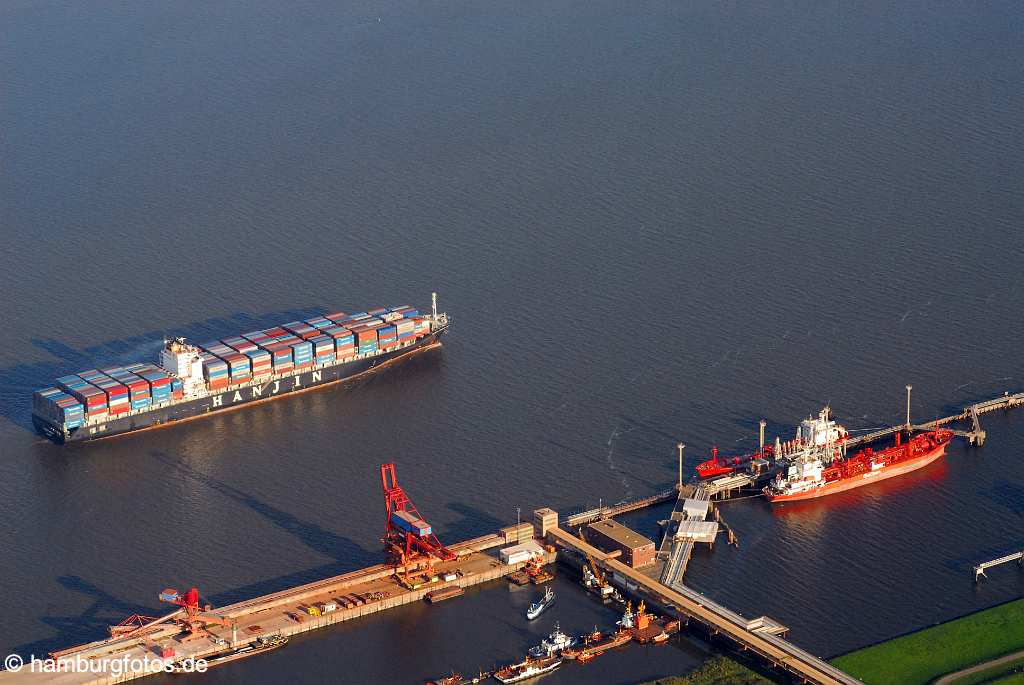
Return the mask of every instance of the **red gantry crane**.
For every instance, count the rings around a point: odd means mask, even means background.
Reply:
[[[457,555],[443,545],[433,533],[432,528],[420,515],[412,501],[398,484],[393,462],[381,465],[381,476],[387,514],[385,535],[383,541],[390,563],[394,565],[398,575],[398,568],[402,567],[402,574],[398,576],[405,584],[412,585],[409,579],[409,566],[425,561],[425,568],[419,574],[432,575],[432,565],[435,559],[450,561],[456,559]]]
[[[165,589],[159,596],[159,601],[180,606],[184,613],[184,618],[179,614],[173,617],[186,629],[193,634],[200,634],[205,633],[205,625],[233,626],[233,620],[208,613],[213,608],[207,604],[200,606],[200,597],[198,589],[193,587],[183,595],[174,589]]]
[[[110,627],[111,636],[116,639],[127,638],[141,638],[172,622],[195,635],[206,634],[206,625],[220,625],[235,628],[235,620],[209,613],[213,607],[207,604],[201,605],[199,591],[195,586],[183,595],[174,589],[166,589],[158,595],[161,602],[175,605],[180,608],[162,617],[152,617],[135,614],[115,626]]]

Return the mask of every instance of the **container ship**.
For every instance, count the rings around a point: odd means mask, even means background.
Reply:
[[[790,461],[774,480],[764,488],[764,493],[769,502],[782,502],[812,499],[852,489],[897,476],[925,467],[941,457],[953,436],[952,430],[937,429],[931,432],[919,434],[902,443],[898,432],[893,446],[877,451],[871,448],[866,448],[849,457],[843,456],[841,447],[829,445]]]
[[[451,323],[447,313],[438,313],[435,293],[431,312],[422,314],[410,305],[375,309],[351,314],[336,312],[197,345],[180,338],[165,342],[156,364],[137,363],[121,367],[93,369],[58,378],[53,386],[33,393],[33,424],[41,434],[60,444],[106,438],[210,415],[353,378],[395,360],[437,346]]]

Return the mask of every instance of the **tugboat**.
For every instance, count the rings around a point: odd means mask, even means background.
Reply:
[[[529,679],[553,671],[562,665],[562,659],[558,656],[548,656],[539,658],[528,657],[523,661],[498,670],[493,676],[501,683],[514,683]]]
[[[659,644],[668,640],[670,635],[681,629],[679,621],[665,617],[657,618],[645,610],[645,604],[642,600],[638,606],[635,614],[630,614],[628,627],[624,622],[620,622],[622,629],[628,632],[634,640],[642,644],[650,643]]]
[[[576,645],[578,640],[574,637],[567,635],[561,631],[558,623],[556,621],[553,632],[538,645],[533,647],[528,650],[528,656],[535,658],[539,658],[556,655],[560,654],[562,650]]]
[[[555,601],[555,595],[549,586],[543,596],[539,601],[532,603],[526,612],[527,619],[532,620],[536,618],[553,605]]]

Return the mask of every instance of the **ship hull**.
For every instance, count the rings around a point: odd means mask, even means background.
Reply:
[[[814,499],[860,487],[908,473],[926,467],[944,455],[947,444],[943,443],[931,451],[921,456],[906,460],[878,470],[860,474],[853,477],[828,483],[818,488],[798,493],[788,494],[777,494],[765,493],[766,498],[773,503],[778,503]]]
[[[700,478],[708,478],[731,473],[736,469],[730,466],[707,466],[701,465],[696,468],[697,473]]]
[[[40,434],[59,444],[105,439],[145,430],[160,428],[241,408],[349,381],[375,371],[392,362],[440,346],[440,337],[448,329],[441,329],[408,346],[375,356],[273,377],[264,383],[247,385],[207,394],[195,399],[180,401],[149,411],[107,420],[98,425],[85,425],[68,431],[33,413],[33,424]]]

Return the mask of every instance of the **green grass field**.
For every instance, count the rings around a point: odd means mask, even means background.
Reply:
[[[707,660],[700,668],[686,675],[663,678],[644,685],[771,685],[773,681],[769,680],[738,662],[726,656],[716,656]]]
[[[938,677],[1017,650],[1024,649],[1024,599],[1011,602],[838,657],[832,661],[834,665],[870,685],[924,685]],[[1011,680],[999,680],[1000,685],[1022,682],[1011,674]]]
[[[1005,676],[994,680],[986,681],[984,685],[1024,685],[1024,673],[1016,673],[1014,674]]]

